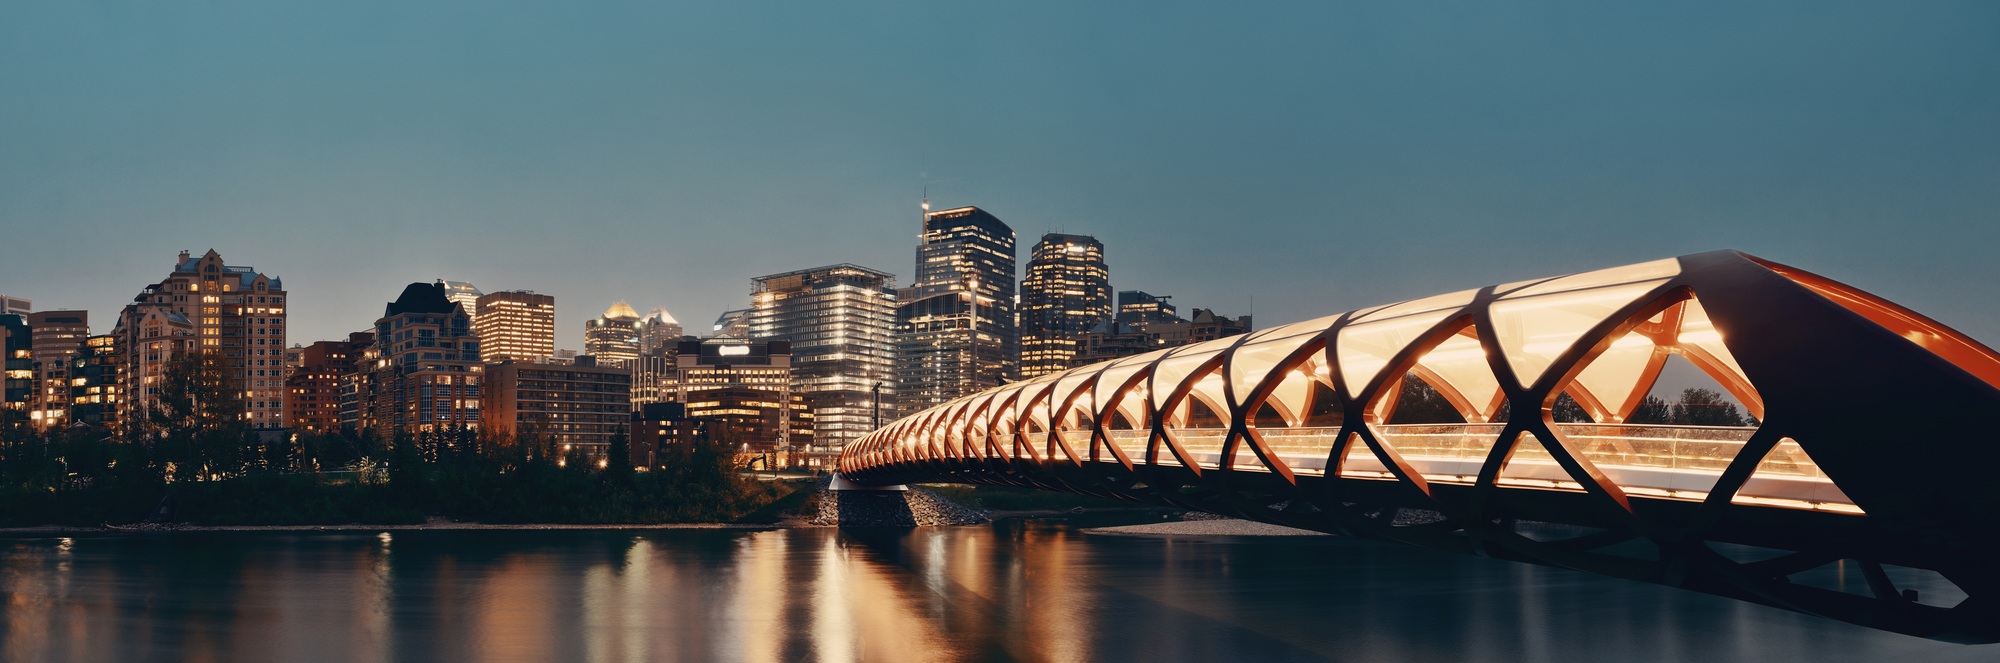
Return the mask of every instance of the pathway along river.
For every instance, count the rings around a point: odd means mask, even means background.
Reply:
[[[386,533],[220,532],[163,535],[0,539],[0,660],[655,661],[995,661],[1549,660],[1688,661],[1992,660],[2000,649],[1935,643],[1693,593],[1531,566],[1330,537],[1161,537],[1092,535],[1054,520],[909,530],[793,530],[399,531]]]

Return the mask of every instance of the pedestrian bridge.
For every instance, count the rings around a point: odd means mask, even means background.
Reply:
[[[1671,585],[1924,637],[1965,642],[2000,642],[2000,581],[1990,543],[2000,522],[2000,438],[1990,422],[2000,410],[2000,354],[1918,313],[1818,275],[1732,251],[1718,251],[1574,275],[1499,285],[1381,306],[1069,370],[971,395],[898,420],[849,445],[838,464],[842,477],[862,485],[959,482],[1020,486],[1123,498],[1384,541],[1438,548]],[[1673,369],[1717,387],[1671,403],[1649,397]]]

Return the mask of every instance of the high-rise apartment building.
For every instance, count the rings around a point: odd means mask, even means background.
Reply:
[[[476,315],[478,299],[485,294],[471,283],[462,281],[451,281],[439,279],[437,283],[443,286],[448,300],[463,307],[468,315]]]
[[[894,418],[896,300],[894,275],[851,264],[841,264],[752,278],[753,309],[749,317],[749,335],[755,340],[782,340],[790,342],[793,391],[811,396],[814,407],[814,441],[818,451],[832,452],[876,427],[875,414],[878,401],[886,417]]]
[[[32,333],[25,316],[20,314],[0,314],[0,369],[4,369],[0,383],[0,434],[11,434],[18,429],[27,427],[29,402],[35,387],[34,368],[32,357]]]
[[[98,426],[115,432],[122,431],[122,422],[118,419],[120,395],[122,349],[118,347],[119,337],[112,334],[89,336],[71,362],[69,386],[70,410],[70,425]]]
[[[569,364],[552,364],[543,359],[523,361],[509,359],[487,366],[482,407],[485,429],[522,438],[533,436],[550,444],[554,452],[564,456],[578,451],[593,459],[603,460],[614,435],[629,428],[632,408],[630,402],[631,373],[627,368],[597,365],[593,358],[584,356]]]
[[[1014,380],[1018,377],[1019,343],[1015,312],[1016,233],[990,213],[972,206],[924,213],[922,242],[917,251],[916,278],[909,286],[898,291],[897,398],[899,412],[907,414]]]
[[[71,361],[81,349],[89,333],[88,312],[80,310],[57,310],[31,313],[26,317],[32,330],[32,348],[36,385],[29,407],[29,421],[41,429],[59,428],[69,424],[70,392],[69,376]]]
[[[506,359],[529,361],[551,357],[555,351],[555,297],[522,290],[498,292],[482,295],[468,312],[474,315],[475,332],[479,339],[482,361],[493,363]]]
[[[387,432],[402,430],[414,432],[476,426],[480,421],[480,388],[484,365],[479,358],[479,343],[473,332],[470,314],[447,298],[444,284],[413,283],[394,301],[386,304],[384,316],[375,322],[373,345],[364,351],[354,379],[355,426]]]
[[[13,314],[19,314],[24,316],[32,312],[32,300],[0,294],[0,315]]]
[[[603,315],[585,322],[585,354],[597,357],[599,363],[613,366],[628,367],[638,358],[640,346],[637,327],[640,317],[626,301],[617,301]]]
[[[1112,318],[1112,297],[1102,243],[1090,236],[1048,233],[1034,246],[1020,289],[1021,351],[1021,375],[1023,379],[1066,370],[1082,336]]]
[[[328,432],[338,430],[342,424],[342,395],[347,383],[357,371],[364,352],[373,345],[373,332],[354,332],[345,341],[319,341],[300,349],[298,363],[287,379],[286,422],[288,427],[301,432]]]
[[[214,353],[223,369],[226,389],[242,395],[248,424],[255,429],[277,429],[283,426],[286,295],[281,280],[257,272],[253,267],[227,265],[213,249],[196,258],[183,250],[167,278],[142,290],[121,312],[114,334],[125,355],[122,367],[121,421],[138,422],[136,414],[154,405],[165,368],[179,353],[191,350]]]

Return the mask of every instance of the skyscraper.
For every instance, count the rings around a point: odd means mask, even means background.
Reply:
[[[880,396],[884,416],[894,417],[896,301],[894,275],[851,264],[840,264],[753,278],[752,285],[753,308],[749,318],[749,335],[756,340],[790,341],[793,390],[811,396],[814,407],[814,442],[818,451],[835,452],[848,442],[873,429],[876,398]]]
[[[991,214],[973,206],[924,213],[922,242],[917,251],[916,277],[909,287],[898,291],[897,375],[899,412],[906,414],[1014,380],[1018,377],[1019,341],[1014,313],[1016,244],[1015,232]]]
[[[474,315],[474,327],[479,338],[482,362],[492,363],[509,358],[523,361],[551,357],[555,350],[555,301],[553,296],[538,294],[523,289],[481,295],[467,312]]]
[[[224,370],[225,388],[242,395],[250,427],[261,429],[283,428],[286,293],[280,279],[263,275],[251,267],[227,265],[213,249],[197,258],[182,250],[168,278],[145,288],[122,310],[113,334],[119,336],[117,345],[123,352],[120,421],[138,422],[137,414],[154,404],[165,368],[177,354],[191,349],[215,353]]]
[[[80,310],[58,310],[31,313],[26,317],[32,330],[32,351],[36,384],[29,411],[30,421],[42,429],[61,427],[69,424],[70,392],[69,377],[71,360],[82,348],[85,339],[89,337],[88,312]]]
[[[441,279],[436,282],[443,286],[448,300],[463,307],[468,315],[476,315],[477,300],[485,294],[471,283],[462,281],[450,281]]]
[[[644,356],[663,356],[672,352],[676,349],[684,333],[682,325],[663,308],[655,308],[638,321],[635,326],[639,344],[639,355]]]
[[[623,367],[630,367],[638,356],[640,347],[637,331],[638,315],[628,303],[622,300],[616,302],[598,318],[586,321],[585,336],[585,353],[594,356],[601,365]]]
[[[476,425],[480,422],[480,390],[483,365],[479,358],[479,342],[473,332],[470,315],[447,298],[444,284],[413,283],[394,301],[386,304],[384,316],[375,322],[374,344],[365,350],[356,373],[358,427],[390,432],[401,430],[415,432]]]
[[[1075,355],[1078,341],[1083,335],[1112,317],[1112,302],[1103,245],[1091,236],[1049,233],[1034,246],[1021,287],[1021,375],[1024,379],[1069,369],[1070,359]]]
[[[0,294],[0,315],[15,314],[25,315],[32,312],[32,300]]]

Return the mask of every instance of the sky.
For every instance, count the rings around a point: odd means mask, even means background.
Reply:
[[[166,277],[178,250],[207,251],[281,278],[292,295],[289,341],[307,343],[367,328],[407,283],[442,278],[556,296],[559,347],[580,348],[582,324],[617,300],[670,311],[693,331],[746,302],[752,276],[849,261],[909,278],[923,193],[939,206],[978,205],[1012,225],[1025,248],[1049,230],[1096,235],[1106,246],[1114,287],[1173,295],[1177,305],[1255,314],[1259,328],[1412,297],[1730,247],[1846,281],[2000,345],[2000,21],[2000,2],[1359,3],[1081,2],[932,3],[804,2],[37,2],[0,0],[0,293],[32,298],[37,309],[88,308],[101,331],[140,288]]]

